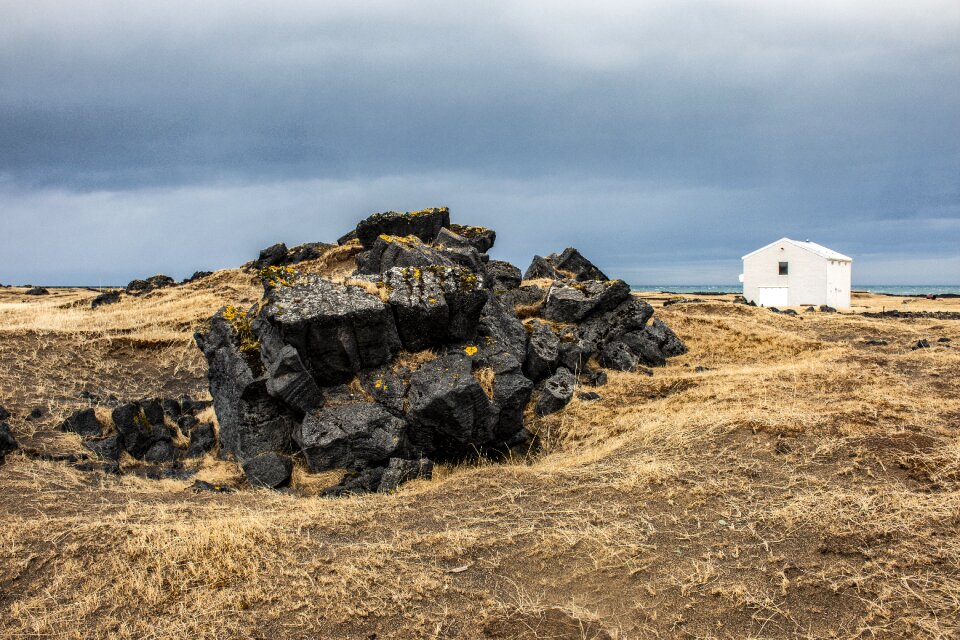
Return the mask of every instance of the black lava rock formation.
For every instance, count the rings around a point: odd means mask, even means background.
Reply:
[[[662,364],[687,350],[674,333],[658,320],[650,324],[653,308],[632,295],[626,282],[610,279],[574,248],[534,260],[525,278],[551,281],[523,285],[519,268],[487,257],[497,235],[490,229],[452,224],[447,208],[406,213],[389,212],[372,215],[337,242],[360,244],[355,273],[341,283],[293,268],[292,251],[279,244],[264,250],[255,262],[264,284],[264,298],[248,310],[223,307],[195,337],[209,364],[210,389],[219,423],[219,453],[241,464],[252,486],[276,488],[289,484],[292,456],[300,455],[311,472],[345,471],[341,484],[327,490],[328,495],[371,491],[390,492],[408,479],[430,477],[433,461],[456,461],[480,454],[501,454],[532,440],[523,420],[529,409],[541,417],[564,409],[580,385],[599,386],[607,380],[602,366],[624,371]],[[126,449],[141,456],[169,454],[168,438],[148,420],[134,429],[124,412],[114,417]],[[188,456],[196,443],[213,446],[213,434],[193,430]]]

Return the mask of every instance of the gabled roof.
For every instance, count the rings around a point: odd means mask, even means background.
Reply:
[[[793,245],[811,252],[819,256],[830,260],[852,262],[852,258],[813,242],[807,241],[799,241],[784,237],[778,240],[752,252],[741,258],[745,259],[783,242],[789,243]]]

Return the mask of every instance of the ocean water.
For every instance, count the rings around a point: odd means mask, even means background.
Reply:
[[[932,295],[953,294],[960,295],[960,285],[853,285],[853,291],[866,291],[878,294],[905,295]],[[695,285],[631,284],[633,291],[650,291],[671,292],[679,294],[709,293],[718,294],[729,293],[742,294],[742,285]]]

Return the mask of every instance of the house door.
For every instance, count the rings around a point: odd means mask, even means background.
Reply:
[[[758,287],[758,305],[764,307],[779,307],[788,305],[788,287]]]

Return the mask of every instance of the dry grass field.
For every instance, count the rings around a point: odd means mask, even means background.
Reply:
[[[960,632],[960,320],[876,319],[853,314],[802,313],[796,318],[719,299],[659,307],[667,295],[649,297],[690,349],[651,376],[612,373],[597,402],[574,401],[564,412],[533,422],[543,448],[526,459],[438,469],[434,480],[409,483],[394,494],[331,499],[315,496],[325,480],[297,471],[294,489],[284,494],[245,488],[234,466],[208,456],[197,477],[238,487],[235,493],[194,492],[189,482],[85,473],[41,454],[81,449],[75,435],[50,433],[66,414],[82,405],[82,390],[124,398],[204,392],[206,369],[191,332],[222,304],[254,302],[260,287],[241,271],[227,271],[191,284],[90,311],[94,291],[55,289],[50,296],[27,298],[17,289],[0,289],[0,403],[15,413],[10,422],[25,449],[0,466],[0,638],[611,638],[950,638]],[[960,300],[932,301],[857,295],[854,309],[960,310]],[[24,417],[38,405],[45,414],[35,421]],[[910,350],[923,337],[932,348]]]

